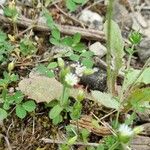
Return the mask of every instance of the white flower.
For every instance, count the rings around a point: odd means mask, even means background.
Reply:
[[[123,125],[120,125],[118,132],[119,130],[119,137],[121,142],[125,143],[129,142],[132,137],[134,133],[132,129],[133,128],[131,128],[127,125],[125,124],[121,124]]]
[[[78,82],[78,78],[75,74],[69,73],[65,76],[65,80],[68,85],[73,86],[77,84]]]
[[[81,77],[86,69],[86,67],[79,64],[78,64],[75,69],[75,73],[80,77]]]
[[[123,125],[120,125],[119,130],[120,134],[126,136],[132,136],[133,134],[133,132],[132,128],[128,127],[129,126],[125,124],[121,124]]]

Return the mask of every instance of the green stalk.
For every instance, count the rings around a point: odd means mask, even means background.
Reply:
[[[114,150],[118,147],[119,143],[119,141],[115,141],[117,142],[113,144],[109,149],[110,150]]]
[[[62,96],[60,102],[61,106],[66,106],[67,102],[68,104],[69,93],[69,89],[65,86],[63,86],[63,91]]]
[[[113,11],[113,8],[114,0],[109,0],[109,3],[107,9],[107,52],[106,61],[108,66],[107,69],[107,82],[108,92],[112,94],[113,94],[113,84],[112,86],[113,81],[112,83],[113,78],[111,68],[111,23]]]

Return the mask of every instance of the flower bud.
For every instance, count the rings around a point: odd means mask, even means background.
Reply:
[[[144,130],[143,126],[137,126],[139,127],[135,127],[133,130],[134,134],[138,134],[142,132]]]
[[[8,64],[8,69],[9,73],[14,69],[15,65],[13,61],[12,62]]]
[[[77,96],[77,100],[82,101],[84,98],[84,91],[81,89],[80,89]]]
[[[58,63],[59,67],[64,68],[65,64],[63,59],[62,58],[58,58]]]

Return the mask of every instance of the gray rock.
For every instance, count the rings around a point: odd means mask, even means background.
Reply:
[[[119,1],[116,1],[114,7],[113,19],[118,23],[122,30],[129,28],[130,29],[131,28],[133,23],[131,15],[126,8],[122,5],[117,2]]]
[[[95,43],[89,46],[89,50],[93,52],[94,54],[95,55],[100,57],[101,58],[106,55],[107,51],[106,47],[104,46],[99,42],[95,42]]]
[[[89,10],[83,10],[81,13],[80,17],[79,15],[79,20],[83,22],[89,26],[91,28],[97,29],[101,30],[103,27],[103,18],[97,13],[93,12]]]
[[[3,9],[0,9],[0,15],[3,15],[4,13]]]
[[[139,57],[142,62],[146,62],[146,61],[150,56],[150,38],[144,38],[141,42],[137,48],[138,54]]]
[[[6,3],[6,0],[0,0],[0,5],[2,5]]]
[[[101,69],[99,71],[94,73],[95,74],[89,75],[85,75],[81,77],[80,82],[81,84],[87,87],[92,90],[97,90],[102,91],[102,92],[106,90],[106,80],[107,76],[106,71],[105,71]]]

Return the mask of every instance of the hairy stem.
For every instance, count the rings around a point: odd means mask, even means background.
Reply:
[[[107,9],[107,55],[106,59],[108,67],[107,65],[107,81],[108,93],[109,91],[112,95],[113,93],[113,87],[112,82],[113,84],[112,80],[113,80],[111,69],[111,21],[112,17],[113,9],[114,0],[109,0],[109,3]]]

